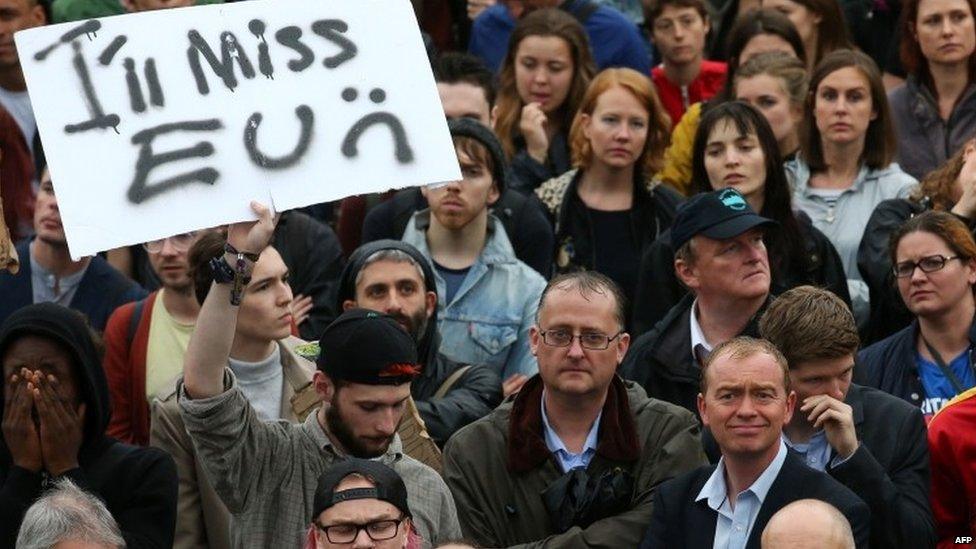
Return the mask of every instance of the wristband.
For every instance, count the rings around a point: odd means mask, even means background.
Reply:
[[[230,297],[230,303],[235,306],[240,305],[244,288],[251,280],[251,276],[244,271],[244,263],[242,258],[237,261],[238,269],[231,267],[224,256],[211,258],[209,264],[213,272],[214,281],[219,284],[224,284],[233,282],[233,286]]]

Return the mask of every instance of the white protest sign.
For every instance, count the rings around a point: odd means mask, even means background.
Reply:
[[[254,217],[248,203],[254,199],[284,210],[358,194],[459,179],[460,173],[416,20],[409,0],[256,0],[245,2],[146,12],[38,28],[17,33],[16,42],[56,192],[70,251],[73,257]]]

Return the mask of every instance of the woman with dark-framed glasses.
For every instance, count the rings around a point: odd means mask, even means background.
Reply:
[[[973,347],[976,340],[974,287],[976,283],[976,242],[966,224],[953,214],[942,211],[928,211],[910,219],[891,236],[890,247],[892,273],[898,290],[907,308],[916,317],[911,325],[859,353],[858,361],[867,378],[866,384],[880,389],[921,407],[927,420],[953,397],[976,385],[976,370],[973,363]]]

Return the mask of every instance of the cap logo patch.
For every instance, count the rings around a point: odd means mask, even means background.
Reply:
[[[378,376],[382,378],[385,377],[412,377],[420,374],[420,370],[416,364],[406,363],[394,363],[389,365],[381,371],[379,372]]]
[[[719,196],[720,201],[727,207],[732,210],[739,211],[745,210],[748,206],[741,194],[732,189],[725,189]]]

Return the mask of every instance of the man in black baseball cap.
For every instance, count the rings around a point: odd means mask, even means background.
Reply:
[[[379,462],[355,458],[350,458],[336,464],[319,478],[313,505],[313,518],[306,545],[321,548],[344,547],[403,548],[413,533],[406,487],[402,479],[394,470]]]
[[[771,277],[762,233],[776,223],[755,213],[738,190],[727,188],[694,196],[679,207],[671,232],[671,243],[675,253],[674,265],[676,276],[690,291],[653,330],[640,337],[632,345],[621,367],[621,376],[637,381],[646,388],[650,396],[677,404],[697,413],[696,399],[699,392],[700,364],[713,347],[738,335],[757,336],[756,319],[768,300]]]
[[[226,366],[239,314],[239,293],[251,291],[249,277],[273,233],[275,223],[269,209],[251,203],[261,220],[231,225],[224,253],[213,261],[227,274],[215,280],[205,298],[185,358],[183,383],[179,391],[180,414],[201,462],[217,493],[232,514],[231,529],[233,547],[294,547],[303,545],[305,532],[313,517],[313,502],[319,477],[349,457],[376,459],[398,472],[406,487],[414,529],[427,543],[435,544],[461,536],[454,502],[443,480],[435,471],[407,455],[396,429],[410,404],[411,382],[420,371],[415,341],[392,317],[373,311],[352,308],[338,317],[322,334],[317,353],[298,351],[306,355],[318,355],[312,383],[323,404],[301,424],[261,421],[241,391],[238,379]]]

